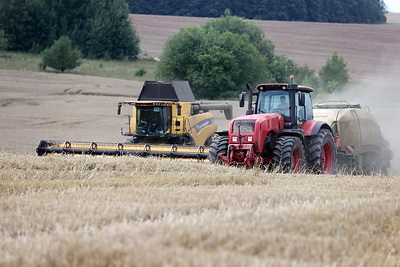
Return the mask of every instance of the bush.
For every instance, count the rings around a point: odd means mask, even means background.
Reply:
[[[146,70],[142,67],[140,69],[135,72],[136,77],[137,76],[141,76],[140,77],[145,75],[146,74]]]
[[[347,65],[344,61],[344,59],[335,52],[325,65],[321,67],[321,69],[319,72],[319,76],[321,80],[322,86],[327,92],[331,92],[342,89],[346,85],[349,80],[349,75],[345,65]]]
[[[81,64],[81,54],[79,50],[72,48],[72,43],[70,39],[63,35],[60,39],[55,42],[51,48],[47,49],[43,52],[42,62],[41,63],[40,68],[44,70],[48,66],[59,71],[63,72],[66,70],[75,68]]]

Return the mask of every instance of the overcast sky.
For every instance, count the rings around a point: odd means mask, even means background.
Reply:
[[[385,3],[389,12],[395,12],[400,13],[400,1],[398,0],[384,0]]]

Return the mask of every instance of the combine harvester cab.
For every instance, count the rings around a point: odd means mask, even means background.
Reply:
[[[36,152],[39,156],[51,153],[90,154],[97,155],[124,155],[131,154],[141,156],[152,156],[207,159],[209,151],[209,146],[217,127],[214,117],[210,110],[224,110],[226,119],[232,119],[232,105],[225,103],[204,103],[196,102],[188,81],[175,81],[169,83],[146,81],[139,96],[137,101],[122,101],[118,103],[118,115],[120,115],[123,104],[131,107],[132,111],[129,116],[129,130],[122,134],[129,137],[128,141],[124,143],[90,142],[80,141],[65,141],[41,140]]]
[[[144,85],[137,101],[131,101],[119,102],[118,107],[118,114],[120,114],[122,105],[130,105],[132,108],[132,113],[129,120],[129,131],[122,134],[131,137],[127,142],[134,143],[166,144],[206,146],[211,144],[212,138],[217,129],[217,125],[213,115],[209,110],[224,110],[226,119],[232,119],[232,108],[231,104],[222,103],[220,104],[196,102],[188,81],[174,81],[170,84],[157,82],[151,82],[147,81]]]
[[[313,111],[315,119],[324,121],[330,125],[334,132],[337,149],[338,168],[339,172],[355,174],[381,174],[386,175],[390,166],[390,161],[393,157],[393,152],[390,150],[388,141],[383,138],[380,127],[377,121],[370,112],[364,109],[358,104],[351,104],[345,101],[335,101],[331,102],[326,102],[315,105]]]

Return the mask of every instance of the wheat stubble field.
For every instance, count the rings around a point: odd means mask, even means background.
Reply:
[[[363,177],[291,175],[217,166],[211,166],[206,163],[126,157],[119,158],[111,157],[58,156],[38,157],[26,155],[1,154],[0,159],[0,195],[1,220],[0,237],[0,266],[398,266],[400,259],[400,200],[399,196],[400,184],[398,177]]]
[[[126,117],[115,115],[117,101],[135,98],[141,87],[141,82],[66,74],[42,73],[7,70],[0,71],[0,266],[400,266],[400,176],[318,176],[306,174],[293,175],[209,165],[205,162],[193,162],[130,157],[100,157],[55,155],[38,158],[33,152],[40,139],[83,140],[123,142],[125,138],[119,135],[120,127],[126,127]],[[367,81],[383,75],[372,72],[380,67],[391,80],[377,81],[388,92],[394,92],[397,78],[393,73],[398,72],[400,49],[399,20],[387,25],[374,25],[369,28],[373,33],[371,38],[365,25],[325,25],[330,28],[346,29],[348,38],[338,39],[340,31],[324,32],[323,25],[265,22],[273,27],[277,51],[285,51],[286,40],[302,28],[312,31],[319,27],[318,37],[326,51],[322,53],[312,49],[313,45],[298,45],[292,55],[306,55],[301,62],[316,66],[327,59],[337,46],[350,54],[349,71],[357,78]],[[160,52],[167,35],[185,24],[192,24],[206,19],[133,15],[143,46],[149,52],[151,47]],[[386,96],[392,100],[382,111],[384,116],[391,117],[383,131],[392,136],[391,144],[396,145],[397,129],[395,116],[386,116],[399,110],[397,94]],[[361,38],[369,38],[371,45],[356,43]],[[376,93],[364,100],[377,100],[381,96]],[[376,35],[385,37],[380,48]],[[243,110],[235,109],[235,116],[243,114]],[[288,36],[278,36],[292,28]],[[227,123],[218,118],[223,129]],[[299,37],[298,44],[308,40]]]

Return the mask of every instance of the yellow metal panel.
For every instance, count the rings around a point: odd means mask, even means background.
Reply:
[[[189,129],[188,131],[191,136],[195,142],[196,145],[204,145],[207,139],[213,135],[217,129],[217,126],[215,122],[214,116],[210,112],[207,112],[195,115],[194,115],[188,118],[187,119],[187,124]]]
[[[129,132],[132,133],[136,132],[137,126],[137,121],[136,116],[137,118],[137,113],[136,106],[133,105],[132,108],[132,112],[130,122],[130,127]]]

